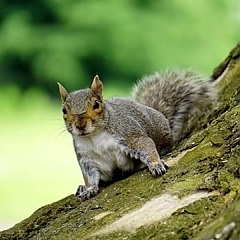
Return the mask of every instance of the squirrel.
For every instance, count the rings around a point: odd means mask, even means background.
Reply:
[[[204,78],[190,69],[184,70],[170,69],[163,72],[143,77],[134,87],[132,93],[133,99],[120,97],[114,97],[108,100],[104,100],[102,95],[103,85],[98,75],[95,76],[90,89],[82,89],[68,93],[64,87],[58,82],[59,90],[62,101],[62,111],[65,124],[68,131],[72,136],[75,152],[84,178],[85,184],[78,187],[76,194],[77,197],[84,201],[97,195],[104,183],[113,182],[120,176],[120,179],[138,171],[147,166],[151,174],[155,177],[165,174],[168,168],[167,164],[160,158],[161,155],[169,152],[171,148],[179,143],[192,129],[198,120],[200,116],[208,114],[212,111],[215,104],[217,95],[212,80]]]

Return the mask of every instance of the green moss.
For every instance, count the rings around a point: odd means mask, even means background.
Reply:
[[[202,184],[203,180],[203,176],[198,175],[192,176],[192,175],[187,178],[182,179],[184,180],[178,181],[171,186],[170,186],[169,190],[174,193],[181,197],[182,196],[186,195],[186,194],[194,191],[195,190],[200,188]]]
[[[228,204],[225,205],[226,207],[221,216],[216,218],[212,221],[203,229],[199,232],[195,238],[197,240],[214,239],[214,237],[218,236],[218,239],[239,239],[240,233],[240,217],[239,219],[240,211],[240,194],[238,193],[233,199],[232,197],[232,201],[230,200],[229,199]],[[225,227],[230,225],[231,224],[236,227],[229,228]]]

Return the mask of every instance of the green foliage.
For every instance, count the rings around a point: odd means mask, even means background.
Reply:
[[[62,117],[60,100],[57,108],[54,102],[46,98],[46,94],[38,89],[32,88],[22,94],[17,86],[10,86],[0,89],[0,97],[5,100],[0,102],[1,115],[0,126],[0,130],[1,134],[0,143],[1,148],[0,153],[0,207],[0,230],[13,224],[30,215],[36,208],[70,194],[74,193],[78,185],[84,183],[75,155],[73,148],[71,136],[66,131]]]
[[[194,1],[188,0],[183,2],[177,0],[169,1],[165,0],[161,1],[127,0],[116,1],[108,0],[101,1],[95,0],[54,0],[50,1],[44,0],[33,1],[26,0],[22,1],[4,1],[0,3],[1,10],[0,15],[1,26],[0,33],[0,85],[16,84],[23,90],[33,87],[40,87],[52,93],[57,89],[55,83],[59,81],[71,89],[87,86],[97,72],[106,84],[111,86],[120,81],[123,86],[128,86],[144,74],[150,73],[164,68],[173,66],[194,67],[209,75],[212,69],[226,54],[228,49],[238,41],[238,32],[237,11],[240,5],[237,0]]]

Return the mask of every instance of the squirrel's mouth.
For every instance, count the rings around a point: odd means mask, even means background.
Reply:
[[[83,132],[78,134],[80,135],[78,136],[84,136],[82,137],[89,135],[89,133],[85,133]]]
[[[95,127],[91,126],[87,126],[83,128],[79,128],[73,125],[71,127],[71,133],[76,136],[83,137],[89,136],[90,135],[95,132],[96,128],[95,130]]]
[[[90,133],[83,131],[76,130],[78,131],[74,130],[76,131],[72,131],[72,134],[80,137],[84,137],[90,134]]]
[[[80,136],[85,136],[89,134],[86,130],[82,129],[80,129],[72,125],[70,131],[73,135],[79,136],[82,137]]]

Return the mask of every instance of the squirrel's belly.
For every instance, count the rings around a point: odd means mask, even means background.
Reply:
[[[75,149],[80,155],[88,156],[89,161],[91,161],[91,165],[93,165],[97,168],[101,175],[101,180],[106,181],[111,181],[113,177],[114,172],[117,168],[123,171],[131,171],[129,172],[135,171],[136,167],[136,160],[132,159],[128,156],[128,152],[125,146],[121,144],[112,136],[106,132],[101,132],[101,133],[88,137],[80,138],[82,137],[74,137]]]
[[[131,172],[135,169],[135,165],[133,160],[128,157],[125,152],[118,149],[110,149],[112,150],[106,152],[104,151],[101,152],[101,155],[96,155],[93,159],[94,164],[97,168],[101,174],[101,180],[106,181],[104,182],[110,181],[114,178],[113,174],[114,174],[116,169],[120,169],[124,172]]]

